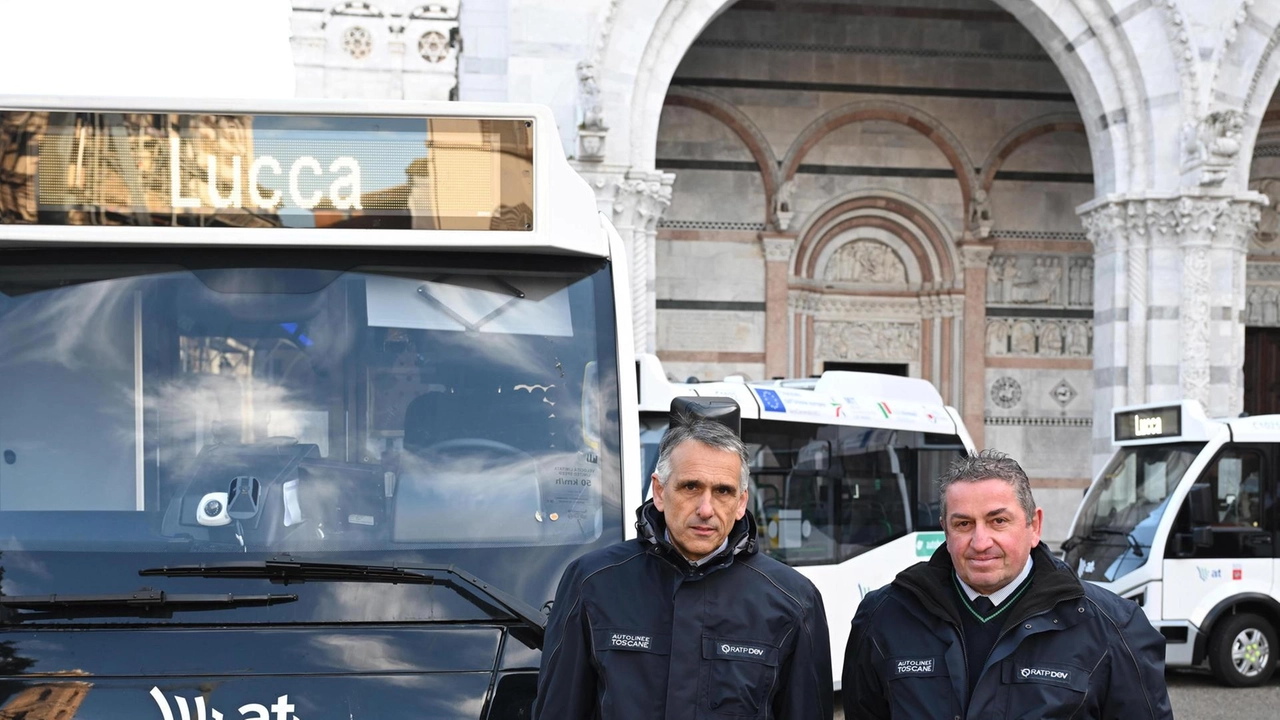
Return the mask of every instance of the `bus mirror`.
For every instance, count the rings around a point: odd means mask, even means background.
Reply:
[[[1214,500],[1210,485],[1205,483],[1193,484],[1187,497],[1191,525],[1193,529],[1214,524],[1217,519]]]
[[[695,416],[707,418],[723,424],[732,430],[736,435],[741,436],[741,418],[739,405],[732,399],[725,397],[709,397],[684,396],[673,398],[670,408],[671,425],[675,425],[679,416]]]

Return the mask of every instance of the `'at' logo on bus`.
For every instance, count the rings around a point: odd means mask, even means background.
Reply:
[[[281,695],[271,707],[256,703],[249,703],[238,708],[241,720],[301,720],[292,712],[297,708],[289,702],[287,695]],[[224,714],[211,706],[206,706],[205,698],[201,696],[193,697],[189,703],[187,698],[174,695],[178,711],[177,720],[223,720]],[[153,685],[150,693],[160,710],[163,720],[175,720],[173,709],[163,692]]]

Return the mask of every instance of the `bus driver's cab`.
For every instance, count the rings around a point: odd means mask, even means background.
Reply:
[[[1280,415],[1211,420],[1198,402],[1189,400],[1174,404],[1154,404],[1117,408],[1113,414],[1114,455],[1092,484],[1074,520],[1070,537],[1063,545],[1065,560],[1086,580],[1095,582],[1142,605],[1150,620],[1166,637],[1168,666],[1207,665],[1222,682],[1236,686],[1262,685],[1272,675],[1278,658],[1277,629],[1280,625],[1280,576],[1276,549],[1280,523],[1276,469],[1280,460]]]

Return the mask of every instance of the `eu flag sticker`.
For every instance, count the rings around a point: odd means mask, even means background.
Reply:
[[[773,412],[786,412],[786,407],[776,392],[770,389],[754,388],[754,390],[760,399],[765,410]]]

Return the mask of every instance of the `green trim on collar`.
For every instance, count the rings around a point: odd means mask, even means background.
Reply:
[[[1000,605],[991,615],[983,617],[974,607],[968,595],[960,585],[957,576],[953,573],[953,582],[963,605],[975,618],[984,624],[994,619],[1013,606],[1017,600],[1027,589],[1031,584],[1032,575],[1028,575],[1021,586]]]

